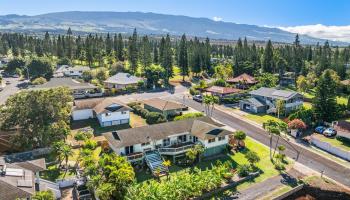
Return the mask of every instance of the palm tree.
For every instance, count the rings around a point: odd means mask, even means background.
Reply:
[[[272,153],[272,143],[273,135],[280,135],[280,130],[278,128],[278,122],[277,122],[273,120],[269,120],[263,124],[263,128],[269,133],[270,137],[270,142],[269,146],[270,150],[270,159],[273,160]]]
[[[61,154],[62,158],[63,157],[65,161],[65,165],[66,167],[64,176],[64,178],[66,174],[68,169],[68,161],[69,157],[73,155],[73,152],[71,146],[70,146],[66,144],[62,147]]]
[[[203,98],[203,102],[205,105],[205,111],[208,116],[212,116],[212,115],[214,108],[215,104],[219,103],[219,98],[217,96],[209,95],[204,95]]]

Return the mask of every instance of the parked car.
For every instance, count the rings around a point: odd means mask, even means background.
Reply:
[[[323,131],[323,135],[329,137],[333,137],[337,135],[337,131],[335,129],[331,128],[328,128]]]
[[[195,95],[192,97],[194,101],[201,102],[203,101],[201,100],[203,100],[201,95]]]
[[[319,126],[315,128],[315,132],[320,134],[324,134],[323,133],[326,129],[327,128],[323,126]]]

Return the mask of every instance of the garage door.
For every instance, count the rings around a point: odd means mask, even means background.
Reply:
[[[93,118],[93,111],[90,109],[87,109],[83,110],[79,110],[73,111],[72,116],[73,120],[83,120],[91,118]]]

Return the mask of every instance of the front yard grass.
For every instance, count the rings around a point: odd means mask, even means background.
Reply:
[[[316,137],[319,139],[324,142],[327,142],[334,146],[342,149],[346,151],[350,151],[350,139],[345,138],[340,136],[338,136],[335,138],[328,138],[321,135],[318,136],[320,137]]]
[[[268,121],[269,120],[282,121],[282,120],[277,118],[277,117],[271,115],[265,114],[248,114],[244,116],[246,117],[246,118],[256,122],[259,124],[263,124],[263,123]]]

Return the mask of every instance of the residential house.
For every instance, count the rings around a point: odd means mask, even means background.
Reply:
[[[188,109],[188,107],[182,104],[158,98],[153,98],[155,99],[151,99],[143,101],[144,107],[144,108],[148,110],[148,111],[161,113],[166,117],[170,116],[174,116],[182,114],[183,111]]]
[[[183,156],[191,148],[196,144],[201,144],[205,149],[203,155],[204,157],[218,154],[222,152],[226,149],[228,142],[228,136],[232,133],[224,127],[224,125],[217,122],[208,117],[201,117],[197,118],[194,118],[157,124],[135,128],[105,133],[104,135],[111,149],[119,155],[126,156],[130,162],[144,162],[144,160],[153,172],[156,168],[164,169],[161,156],[172,156],[174,163],[176,158]]]
[[[131,75],[128,73],[117,73],[117,74],[109,78],[105,81],[104,82],[105,88],[113,89],[111,88],[119,89],[123,89],[127,87],[137,87],[139,82],[144,80],[142,78]]]
[[[249,75],[245,73],[242,74],[234,78],[231,78],[225,81],[228,83],[233,84],[238,88],[242,89],[246,89],[259,82],[254,78],[255,77]]]
[[[300,93],[293,91],[286,90],[282,90],[271,88],[261,87],[260,89],[254,90],[248,93],[252,96],[251,97],[240,101],[239,104],[241,110],[248,111],[254,113],[277,113],[276,105],[278,100],[282,100],[284,103],[284,109],[286,113],[288,113],[299,108],[303,106],[303,97]]]
[[[54,77],[65,77],[63,76],[77,78],[82,76],[82,75],[85,71],[89,71],[90,69],[90,67],[86,66],[76,66],[72,67],[68,65],[61,65],[61,67],[60,65],[56,71],[55,70]]]
[[[99,99],[94,99],[78,100],[74,101],[74,104],[72,114],[72,120],[84,120],[93,118],[97,118],[101,127],[124,124],[128,124],[130,120],[130,111],[133,110],[129,107],[112,98],[97,98]]]
[[[221,98],[225,97],[229,95],[238,94],[242,92],[242,90],[240,89],[229,87],[213,86],[210,87],[205,89],[205,91],[211,93],[211,94],[219,97],[220,98]]]
[[[0,157],[0,200],[25,199],[30,199],[36,192],[41,191],[48,190],[52,190],[57,198],[61,198],[61,193],[57,184],[39,178],[39,172],[46,170],[46,164],[44,158],[35,160],[24,161],[20,162],[9,162],[5,157]]]
[[[89,83],[83,83],[73,79],[70,77],[66,77],[64,78],[52,78],[47,82],[41,85],[38,85],[31,88],[33,90],[48,89],[60,87],[68,87],[72,92],[73,96],[75,99],[84,98],[95,97],[99,97],[103,96],[103,92],[96,86]]]

